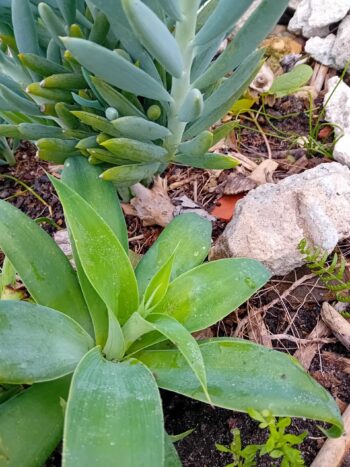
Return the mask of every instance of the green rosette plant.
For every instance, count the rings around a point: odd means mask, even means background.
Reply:
[[[0,127],[0,135],[20,137],[36,141],[40,158],[61,163],[68,157],[81,153],[89,158],[90,164],[105,164],[102,178],[123,186],[131,185],[164,170],[170,162],[206,169],[228,169],[238,165],[232,156],[208,152],[213,145],[213,133],[207,130],[225,115],[251,82],[260,66],[263,53],[256,48],[273,27],[287,6],[287,0],[263,0],[221,55],[215,59],[218,48],[254,0],[211,0],[207,2],[180,0],[49,0],[40,3],[35,0],[12,0],[10,12],[0,23],[0,35],[11,53],[0,52],[0,113],[9,125]]]
[[[309,418],[333,424],[330,435],[339,436],[342,431],[342,418],[331,395],[308,375],[296,360],[287,355],[244,340],[225,337],[196,341],[191,333],[207,328],[223,318],[242,304],[269,279],[270,274],[259,262],[249,259],[226,259],[204,263],[211,243],[211,224],[193,213],[179,216],[165,229],[134,270],[130,261],[125,223],[113,185],[100,179],[101,170],[80,156],[67,159],[61,180],[51,178],[63,206],[72,246],[75,268],[48,234],[20,211],[4,201],[0,201],[0,247],[6,255],[6,269],[16,272],[31,295],[26,301],[0,299],[0,465],[8,467],[41,466],[63,438],[63,467],[88,466],[158,467],[182,465],[165,429],[159,387],[217,406],[238,411],[269,410],[273,415]]]

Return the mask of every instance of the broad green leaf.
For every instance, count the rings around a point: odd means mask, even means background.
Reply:
[[[158,124],[154,122],[149,121],[142,117],[130,116],[122,117],[117,119],[112,122],[115,128],[125,137],[138,140],[143,140],[148,141],[153,140],[162,139],[171,135],[171,132],[165,127]]]
[[[109,83],[126,91],[149,98],[159,100],[170,101],[171,97],[162,85],[149,75],[116,53],[96,44],[82,39],[74,38],[63,38],[62,40],[67,48],[80,63],[83,66],[88,70]],[[90,57],[94,57],[93,61]]]
[[[177,42],[174,37],[169,31],[167,27],[158,17],[155,13],[142,2],[138,0],[122,0],[121,2],[125,13],[132,28],[136,36],[144,46],[159,63],[172,75],[177,78],[180,78],[184,69],[184,65],[181,51]]]
[[[234,70],[246,57],[250,55],[272,29],[282,15],[288,4],[288,0],[263,0],[229,44],[225,50],[195,82],[193,86],[204,89],[222,78],[225,74]]]
[[[70,25],[74,23],[75,22],[76,14],[76,0],[56,0],[58,6],[67,24]]]
[[[207,153],[200,155],[193,155],[177,154],[174,159],[174,162],[178,164],[185,165],[198,168],[209,169],[231,169],[236,167],[241,163],[229,155],[222,154],[216,153]]]
[[[207,388],[207,380],[205,367],[202,355],[198,344],[194,337],[175,319],[169,316],[162,314],[153,313],[147,316],[147,322],[151,323],[155,330],[159,332],[176,346],[185,359],[186,361],[193,371],[207,397],[208,402],[211,403]]]
[[[167,291],[170,281],[173,266],[176,253],[176,250],[160,269],[161,270],[157,271],[148,285],[144,295],[144,303],[146,308],[149,309],[158,304],[164,297]]]
[[[62,437],[64,415],[60,400],[67,398],[70,381],[70,376],[59,380],[36,384],[5,403],[0,405],[0,465],[8,467],[27,467],[42,466],[58,444]]]
[[[29,384],[57,379],[73,372],[80,360],[92,346],[93,342],[90,336],[73,320],[64,314],[43,306],[20,301],[2,301],[0,303],[0,381],[9,384]]]
[[[109,106],[116,108],[122,116],[135,116],[144,117],[143,113],[130,101],[121,93],[108,84],[102,80],[96,77],[92,77],[91,79],[94,85],[101,96],[107,102]]]
[[[99,178],[102,171],[101,169],[90,165],[84,157],[74,157],[66,161],[65,166],[62,172],[62,181],[88,202],[110,227],[113,231],[126,251],[128,251],[128,235],[125,221],[118,197],[115,189],[111,183],[106,183]]]
[[[132,266],[122,245],[109,226],[83,198],[62,182],[50,177],[54,185],[64,209],[65,215],[84,271],[90,282],[108,307],[123,324],[138,306],[138,295],[137,284]]]
[[[232,0],[220,0],[215,9],[208,18],[203,26],[197,34],[194,43],[196,45],[205,45],[209,43],[217,37],[231,30],[234,25],[253,2],[253,0],[235,0],[234,4],[232,4]]]
[[[105,221],[110,227],[118,238],[125,250],[128,251],[128,242],[126,226],[116,191],[112,185],[102,181],[99,177],[101,170],[98,168],[90,165],[84,157],[76,157],[68,159],[62,172],[62,181],[86,200]],[[71,238],[73,250],[79,281],[87,304],[90,312],[94,327],[96,343],[103,346],[106,342],[108,334],[108,316],[106,306],[87,278],[80,261],[73,238]]]
[[[296,66],[293,70],[280,76],[276,77],[268,93],[274,95],[279,98],[286,96],[295,92],[301,87],[307,84],[311,77],[313,73],[313,69],[308,65],[303,64],[303,65]]]
[[[29,0],[12,0],[11,4],[12,20],[16,42],[19,52],[24,53],[32,53],[40,55],[40,50],[36,24],[35,23]]]
[[[216,406],[237,411],[246,412],[250,407],[260,411],[268,409],[276,416],[284,416],[308,418],[333,424],[335,435],[339,436],[344,428],[339,410],[332,396],[306,373],[297,360],[283,353],[278,352],[245,340],[224,338],[210,340],[200,345],[207,373],[208,390],[212,400]],[[172,391],[179,393],[200,401],[206,402],[205,395],[198,381],[194,376],[192,371],[178,350],[152,350],[143,352],[136,357],[150,368],[155,376],[160,387]]]
[[[182,323],[191,332],[198,331],[214,324],[236,309],[268,281],[270,277],[269,271],[258,261],[250,259],[223,259],[206,263],[179,276],[171,283],[163,300],[152,312],[169,314]]]
[[[151,372],[136,360],[132,360],[121,363],[114,363],[104,360],[98,348],[94,348],[83,358],[74,374],[67,406],[64,432],[63,467],[94,466],[112,467],[117,464],[124,467],[148,466],[164,467],[164,432],[161,399],[155,382]]]
[[[101,174],[101,178],[107,181],[111,181],[119,187],[128,187],[152,176],[156,173],[160,165],[157,161],[157,163],[124,165],[120,167],[114,167],[105,171]]]
[[[236,100],[238,100],[252,81],[260,68],[261,64],[262,52],[258,51],[247,58],[240,66],[235,73],[222,84],[219,89],[214,92],[205,102],[204,112],[200,119],[193,123],[185,132],[185,138],[193,138],[201,132],[208,129],[212,125],[222,118],[223,115],[230,110]]]
[[[175,447],[170,436],[165,433],[165,456],[164,467],[182,467],[182,464]]]
[[[168,153],[166,149],[156,145],[134,140],[127,138],[113,138],[101,143],[101,145],[118,157],[134,162],[149,163],[156,161],[165,161]]]
[[[122,359],[125,353],[125,345],[124,336],[120,325],[117,319],[114,314],[110,311],[108,311],[108,337],[105,345],[103,349],[103,352],[108,360],[116,360],[118,361]]]
[[[48,234],[42,230],[39,226],[20,211],[4,201],[0,201],[0,249],[4,251],[22,280],[30,294],[38,304],[58,310],[74,319],[86,330],[92,334],[91,320],[75,273],[66,257]]]
[[[188,213],[177,217],[165,228],[156,241],[142,258],[136,269],[136,275],[139,287],[140,295],[142,297],[148,285],[157,271],[159,271],[176,249],[176,253],[172,267],[172,280],[187,271],[202,263],[207,256],[211,243],[211,234],[212,230],[210,222],[193,213]],[[187,234],[191,231],[191,235]]]

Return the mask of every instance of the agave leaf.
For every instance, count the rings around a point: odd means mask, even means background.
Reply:
[[[110,227],[85,200],[68,186],[54,178],[50,178],[60,198],[71,233],[84,271],[90,282],[108,307],[122,324],[126,321],[131,314],[138,308],[138,295],[137,284],[133,269],[129,261],[128,256],[120,242]]]
[[[138,68],[120,55],[99,45],[82,39],[65,37],[67,38],[62,38],[63,43],[79,62],[88,70],[109,83],[126,91],[152,99],[170,101],[172,98],[161,84],[142,70]],[[94,57],[93,61],[90,57]]]
[[[119,113],[123,116],[135,116],[144,117],[144,114],[130,101],[126,97],[111,86],[106,83],[102,80],[96,77],[91,77],[92,81],[98,92],[102,97],[108,104],[110,106],[117,109]]]
[[[8,301],[0,300],[0,381],[9,384],[29,384],[57,379],[73,372],[80,360],[93,345],[93,340],[76,322],[64,314],[49,308],[21,301]]]
[[[40,55],[41,54],[38,37],[37,30],[29,0],[12,0],[11,4],[12,20],[15,38],[18,50],[22,53],[32,53]]]
[[[200,347],[206,368],[208,384],[208,391],[213,402],[217,406],[232,410],[246,412],[250,407],[260,411],[268,409],[276,416],[284,416],[308,418],[331,423],[334,427],[333,435],[339,436],[344,428],[339,410],[332,396],[306,373],[297,360],[283,353],[278,352],[245,340],[224,338],[211,340],[201,344]],[[150,368],[155,375],[159,386],[165,389],[179,393],[200,401],[206,402],[205,395],[198,381],[194,376],[190,368],[178,350],[156,350],[143,352],[136,357]]]
[[[161,399],[154,379],[150,371],[136,360],[127,361],[122,363],[114,363],[104,360],[98,348],[95,348],[86,355],[79,365],[73,377],[67,408],[64,433],[63,467],[75,467],[79,465],[91,465],[92,458],[95,465],[107,466],[114,465],[117,459],[118,464],[124,467],[133,467],[141,465],[160,467],[164,466],[164,432]]]
[[[169,316],[153,313],[147,316],[147,321],[159,332],[173,343],[178,349],[185,359],[186,361],[193,371],[200,384],[203,391],[207,396],[208,403],[210,400],[207,388],[207,380],[205,366],[198,343],[192,335],[175,319]]]
[[[101,178],[107,181],[111,181],[119,187],[128,187],[152,176],[156,173],[159,168],[160,163],[151,163],[147,164],[145,163],[143,164],[124,165],[119,167],[114,167],[105,171],[101,174]]]
[[[60,400],[67,398],[70,381],[70,376],[57,380],[33,385],[5,403],[0,405],[0,452],[1,464],[7,467],[30,467],[43,465],[58,444],[62,437],[63,423],[64,416]]]
[[[139,287],[140,296],[142,296],[154,276],[155,272],[159,271],[167,261],[170,255],[176,250],[172,267],[171,279],[173,280],[180,275],[189,270],[202,263],[207,255],[211,244],[211,223],[196,214],[188,213],[176,217],[160,235],[156,241],[142,258],[136,269],[136,275]],[[188,232],[192,233],[188,237]]]
[[[165,454],[164,467],[182,467],[182,464],[175,447],[170,436],[165,433]]]
[[[165,127],[158,124],[154,122],[149,121],[142,117],[129,116],[127,117],[122,117],[117,119],[112,122],[114,126],[124,137],[139,140],[149,141],[152,140],[162,139],[171,135],[171,132]]]
[[[142,2],[138,0],[122,0],[122,4],[124,11],[135,34],[143,45],[160,64],[174,77],[180,78],[184,69],[184,65],[181,51],[174,37],[169,31],[167,27],[158,17],[155,13]]]
[[[76,18],[76,12],[77,4],[76,0],[56,0],[56,1],[61,13],[65,20],[68,25],[70,25],[74,23]]]
[[[144,295],[144,303],[146,308],[149,309],[158,304],[164,297],[167,291],[170,281],[175,255],[175,251],[158,271],[157,271],[148,285]]]
[[[128,251],[128,243],[127,232],[124,218],[115,189],[112,185],[99,179],[100,169],[92,166],[82,156],[68,159],[62,172],[62,181],[86,200],[91,206],[105,221],[113,231],[126,251]],[[106,343],[108,332],[108,317],[107,310],[105,305],[89,281],[82,267],[73,239],[71,239],[73,244],[73,252],[80,284],[93,321],[95,333],[95,339],[97,344],[102,345]]]
[[[219,154],[213,153],[207,153],[200,156],[193,155],[177,154],[173,161],[179,164],[186,165],[198,168],[209,169],[231,169],[236,167],[240,163],[230,155]]]
[[[283,13],[288,4],[288,0],[280,0],[277,2],[274,0],[263,0],[244,25],[235,36],[233,41],[230,42],[225,50],[212,64],[207,71],[198,78],[192,85],[203,90],[220,79],[227,73],[234,70],[245,58],[251,54],[271,30]]]
[[[166,149],[156,145],[134,140],[127,138],[112,138],[100,144],[118,157],[126,159],[135,162],[142,162],[151,163],[157,161],[165,161],[166,157],[168,153]]]
[[[68,260],[48,234],[42,230],[39,226],[20,211],[4,201],[0,201],[0,247],[8,257],[34,300],[42,305],[61,311],[76,321],[86,330],[91,333],[91,321],[75,274]],[[59,287],[56,281],[59,277]]]
[[[92,166],[82,157],[75,157],[77,158],[68,159],[62,172],[62,181],[75,191],[90,204],[93,209],[102,217],[112,230],[119,240],[126,252],[128,251],[128,238],[126,224],[116,191],[112,184],[103,181],[98,177],[101,173],[101,169]]]
[[[253,0],[235,0],[235,4],[232,4],[232,0],[220,0],[212,14],[208,18],[203,26],[197,34],[193,45],[204,45],[210,43],[211,41],[232,29],[234,25],[253,2]]]
[[[268,270],[259,262],[249,259],[223,259],[206,263],[179,276],[171,283],[163,300],[152,312],[159,313],[165,313],[172,316],[182,323],[191,332],[198,331],[214,324],[236,309],[254,293],[266,283],[270,276]]]

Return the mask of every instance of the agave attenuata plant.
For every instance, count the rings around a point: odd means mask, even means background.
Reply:
[[[0,247],[7,256],[8,281],[12,282],[14,269],[25,285],[31,297],[26,300],[0,300],[0,429],[0,465],[8,467],[41,467],[63,437],[63,467],[89,466],[156,467],[181,465],[170,438],[165,432],[159,387],[217,406],[240,411],[269,409],[273,415],[309,418],[332,423],[334,436],[342,432],[342,418],[331,395],[308,375],[294,358],[251,342],[227,337],[196,341],[192,333],[212,326],[238,307],[266,282],[270,275],[263,265],[252,259],[227,259],[204,263],[211,243],[211,224],[195,214],[185,214],[174,219],[144,256],[134,270],[128,256],[127,232],[114,187],[100,179],[101,170],[79,157],[67,159],[61,180],[51,178],[62,203],[70,235],[76,271],[48,234],[17,209],[4,201],[0,201]]]

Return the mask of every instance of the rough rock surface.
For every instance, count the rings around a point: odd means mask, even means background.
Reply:
[[[335,125],[335,132],[337,136],[347,133],[350,133],[350,87],[347,85],[336,76],[327,81],[329,89],[324,99],[324,105],[326,108],[326,112],[325,117],[327,121]]]
[[[289,24],[289,30],[297,34],[302,34],[305,38],[310,38],[305,45],[305,50],[317,61],[323,64],[338,69],[343,69],[350,59],[350,49],[348,45],[350,41],[350,0],[302,0],[297,8],[295,13]],[[330,25],[341,21],[336,35],[330,33]]]
[[[337,142],[334,148],[333,155],[334,160],[349,167],[350,167],[350,134],[346,134],[340,138]]]
[[[334,66],[334,59],[332,54],[332,50],[334,46],[336,39],[336,35],[330,33],[326,38],[322,38],[317,36],[311,38],[306,42],[305,47],[305,51],[313,57],[316,61],[328,66]]]
[[[311,243],[328,251],[332,251],[338,242],[350,236],[350,172],[349,168],[335,162],[320,165],[303,173],[289,177],[276,184],[269,184],[263,185],[251,191],[237,206],[236,214],[214,246],[211,252],[211,260],[226,257],[245,257],[254,258],[261,261],[276,275],[286,274],[305,263],[297,248],[300,241],[304,238],[308,239]]]

